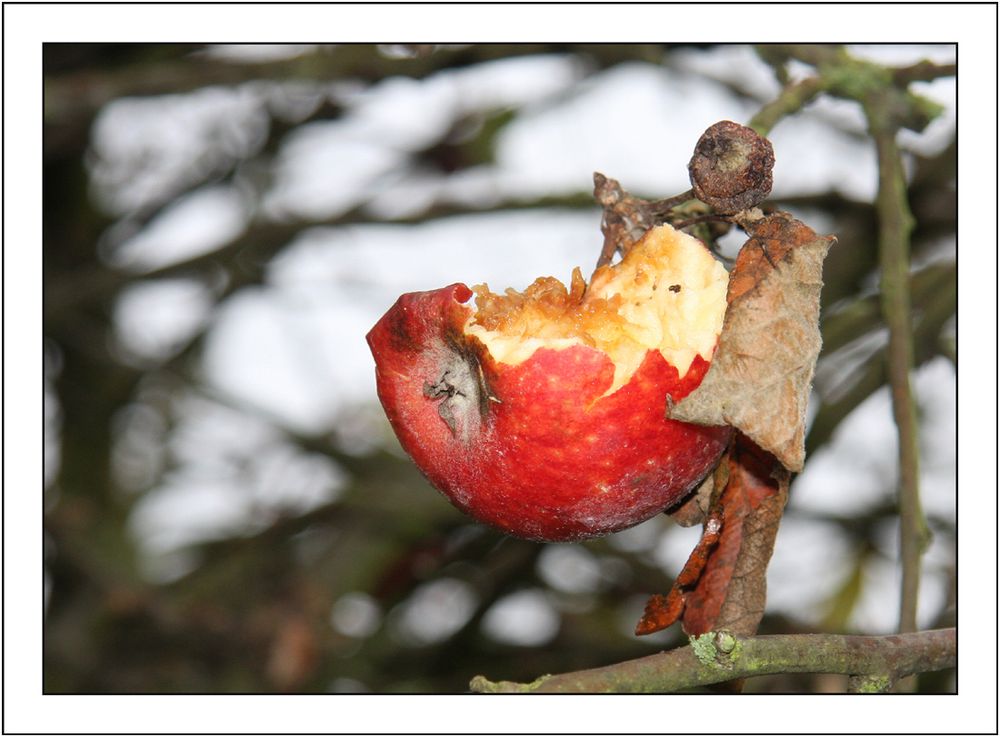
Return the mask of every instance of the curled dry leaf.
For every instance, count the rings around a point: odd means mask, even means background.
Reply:
[[[787,495],[790,475],[770,455],[743,436],[739,436],[728,458],[729,479],[719,501],[723,517],[722,531],[717,544],[711,553],[696,586],[686,597],[682,625],[688,635],[697,635],[714,630],[725,630],[744,637],[755,634],[764,612],[766,597],[766,573]]]
[[[761,449],[744,435],[738,435],[729,453],[723,460],[714,476],[715,486],[722,489],[707,513],[703,535],[667,595],[652,595],[636,628],[636,634],[645,635],[664,629],[679,619],[686,634],[697,635],[714,630],[726,630],[738,635],[753,635],[763,615],[766,596],[766,572],[786,499],[790,475],[771,454]]]
[[[722,490],[726,487],[729,473],[728,453],[723,456],[715,470],[701,485],[697,491],[682,504],[668,512],[678,524],[687,527],[703,522],[703,531],[698,543],[675,580],[668,595],[653,594],[648,601],[643,615],[635,629],[636,635],[646,635],[665,629],[680,619],[684,611],[686,597],[696,586],[721,535],[724,513],[716,489]]]
[[[836,238],[818,236],[811,229],[783,212],[763,217],[757,212],[747,214],[740,224],[752,235],[742,248],[730,276],[727,314],[712,365],[699,387],[669,411],[671,419],[707,425],[729,425],[738,429],[775,457],[788,471],[801,472],[804,461],[805,413],[816,361],[821,347],[819,316],[823,261]]]

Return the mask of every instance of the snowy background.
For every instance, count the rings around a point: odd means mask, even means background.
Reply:
[[[588,271],[601,247],[600,212],[572,199],[587,195],[594,170],[613,176],[635,194],[658,198],[686,190],[689,153],[703,129],[721,119],[745,121],[781,88],[751,47],[681,48],[604,67],[580,53],[561,50],[483,62],[415,77],[279,81],[265,76],[235,84],[208,84],[172,94],[118,96],[102,105],[93,120],[86,158],[89,192],[110,224],[95,247],[95,263],[128,279],[110,303],[109,353],[146,377],[114,418],[112,479],[128,501],[123,526],[134,545],[143,586],[178,587],[203,564],[205,544],[264,533],[283,520],[349,504],[354,472],[337,458],[401,457],[375,396],[373,365],[363,336],[400,294],[461,281],[522,289],[540,274],[567,279],[574,265]],[[885,386],[860,403],[812,455],[795,483],[769,572],[768,613],[804,628],[880,633],[894,631],[898,616],[897,525],[892,513],[896,476],[896,434]],[[657,518],[596,544],[540,546],[530,582],[496,595],[477,625],[486,647],[543,648],[634,573],[635,561],[669,577],[680,569],[699,533]],[[824,97],[772,131],[777,160],[772,196],[821,232],[837,232],[838,220],[819,205],[825,195],[861,207],[873,200],[878,171],[858,106]],[[913,374],[921,422],[921,492],[935,535],[924,559],[919,624],[928,628],[953,615],[956,499],[956,373],[953,361],[939,354]],[[462,566],[437,569],[429,571],[400,599],[345,585],[332,585],[326,636],[355,643],[340,658],[386,636],[400,648],[441,644],[468,624],[481,604],[482,588]],[[876,328],[822,360],[812,407],[838,399],[886,338]],[[903,132],[899,141],[915,158],[945,155],[956,136],[955,79],[913,85],[915,90],[944,106],[945,112],[922,133]],[[49,507],[60,506],[60,345],[47,336],[46,461]],[[217,46],[194,52],[184,63],[238,66],[293,61],[327,53],[318,47]],[[883,63],[955,62],[954,46],[851,46],[851,54]],[[412,503],[455,524],[448,546],[485,533],[450,516],[446,502],[420,485]],[[956,261],[954,230],[937,233],[922,243],[913,268]],[[640,588],[616,606],[612,626],[627,639],[645,601]],[[383,683],[348,669],[318,684],[324,690],[369,690]],[[481,139],[489,152],[452,167],[447,152]],[[281,246],[262,256],[248,245],[258,233],[276,234]],[[651,652],[679,637],[671,630],[638,642]],[[369,53],[405,61],[412,49],[384,46]],[[383,513],[405,521],[411,511],[395,496]],[[302,440],[331,442],[341,456],[302,446]],[[876,293],[874,272],[852,299]],[[261,276],[240,284],[239,262]],[[741,241],[735,233],[725,243],[731,256]],[[791,66],[792,77],[808,75],[809,67]]]

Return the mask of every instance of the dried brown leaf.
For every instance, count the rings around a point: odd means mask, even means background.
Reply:
[[[728,451],[722,458],[714,471],[703,481],[698,490],[679,506],[667,511],[678,524],[687,527],[704,522],[702,536],[666,595],[655,594],[650,597],[635,631],[636,635],[646,635],[665,629],[680,619],[684,611],[686,597],[697,584],[719,539],[722,528],[722,508],[720,504],[720,496],[727,485],[729,474]]]
[[[787,495],[790,475],[772,457],[744,437],[738,439],[728,458],[729,480],[719,502],[722,514],[722,530],[717,543],[708,557],[696,585],[684,598],[683,630],[690,635],[722,630],[745,636],[754,635],[764,612],[766,597],[766,573]]]
[[[744,245],[730,278],[729,303],[718,347],[709,370],[699,387],[670,410],[671,419],[709,425],[730,424],[777,458],[786,469],[798,473],[804,464],[805,411],[820,345],[819,316],[823,261],[836,238],[817,236],[811,229],[781,212],[745,225],[753,237]]]
[[[761,449],[744,435],[739,434],[714,475],[714,485],[722,491],[713,498],[706,514],[702,536],[666,595],[655,594],[649,599],[635,633],[643,636],[663,629],[680,620],[687,635],[698,635],[714,630],[727,630],[739,635],[754,635],[764,612],[766,597],[766,573],[787,495],[790,475],[771,454]]]

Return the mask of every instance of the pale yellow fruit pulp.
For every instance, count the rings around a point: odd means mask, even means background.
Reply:
[[[515,365],[527,359],[540,348],[562,349],[582,343],[608,354],[616,369],[608,395],[627,383],[651,349],[657,349],[683,378],[697,354],[711,361],[726,311],[727,271],[698,240],[665,224],[649,231],[618,263],[596,269],[588,288],[578,268],[574,270],[569,290],[555,277],[540,277],[522,293],[509,288],[504,295],[493,294],[485,284],[472,287],[476,295],[476,310],[465,327],[465,332],[482,340],[496,361]]]

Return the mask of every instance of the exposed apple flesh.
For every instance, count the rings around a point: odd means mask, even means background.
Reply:
[[[588,288],[577,268],[568,289],[554,277],[542,277],[522,293],[492,294],[487,287],[456,284],[437,290],[403,295],[367,335],[375,359],[378,395],[402,446],[430,481],[463,511],[512,535],[536,540],[567,541],[608,534],[640,523],[680,500],[714,467],[729,437],[729,428],[696,426],[666,419],[667,403],[679,401],[701,383],[715,349],[726,307],[727,272],[697,240],[666,225],[652,230],[617,264],[597,269]],[[467,303],[475,292],[475,309]]]

